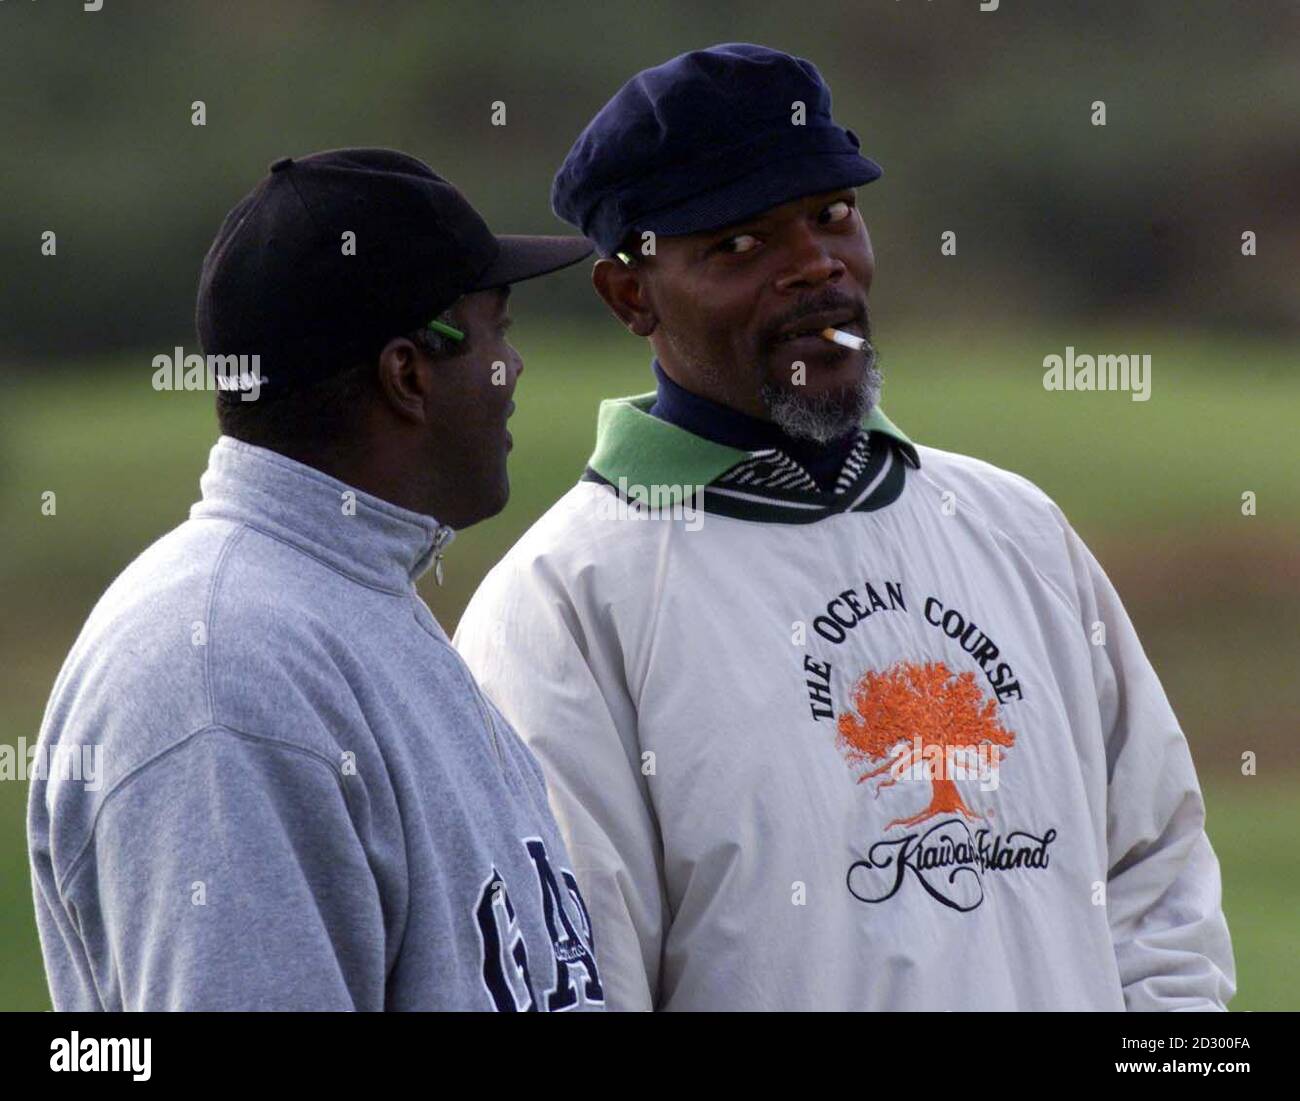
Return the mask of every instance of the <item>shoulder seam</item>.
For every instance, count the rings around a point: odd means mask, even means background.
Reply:
[[[241,739],[273,748],[296,753],[327,768],[338,784],[350,817],[355,822],[348,793],[334,762],[319,753],[272,736],[253,733],[220,723],[206,723],[138,765],[112,787],[102,799],[83,843],[64,874],[56,880],[56,887],[61,895],[83,867],[103,815],[113,797],[157,763],[177,751],[194,743],[201,735],[212,732],[226,733]]]

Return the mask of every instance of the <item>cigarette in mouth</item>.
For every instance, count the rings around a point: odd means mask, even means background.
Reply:
[[[866,339],[829,327],[822,330],[820,334],[824,339],[854,350],[863,350],[866,345]]]

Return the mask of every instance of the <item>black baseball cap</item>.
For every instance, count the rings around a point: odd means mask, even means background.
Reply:
[[[266,177],[228,213],[202,264],[196,311],[197,333],[208,355],[259,355],[261,374],[272,394],[377,354],[387,340],[422,327],[467,293],[505,286],[564,268],[591,254],[592,244],[581,237],[494,235],[461,192],[419,159],[387,148],[338,149],[273,162]]]

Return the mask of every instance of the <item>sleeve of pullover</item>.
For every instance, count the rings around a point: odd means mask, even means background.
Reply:
[[[1221,907],[1220,867],[1206,833],[1204,804],[1187,741],[1116,591],[1087,547],[1066,523],[1066,538],[1074,568],[1084,629],[1095,638],[1095,624],[1104,625],[1104,644],[1093,645],[1093,673],[1105,742],[1108,773],[1107,834],[1110,859],[1105,901],[1126,1005],[1129,1011],[1225,1009],[1235,990],[1235,970],[1228,928]]]
[[[55,1005],[59,1009],[190,1010],[377,1010],[383,1008],[386,940],[380,896],[347,804],[339,770],[324,758],[276,741],[209,726],[129,776],[106,800],[89,841],[59,882],[57,899],[37,897],[44,936],[67,926],[79,930],[94,965],[95,1004]]]

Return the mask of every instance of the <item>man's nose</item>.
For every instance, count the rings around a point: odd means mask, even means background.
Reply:
[[[794,230],[785,244],[787,262],[777,284],[778,289],[782,291],[810,288],[838,282],[846,272],[846,265],[829,250],[825,242],[807,226]]]
[[[511,390],[517,383],[518,377],[523,374],[524,364],[521,354],[508,342],[506,346],[508,352],[505,363],[507,369]]]

